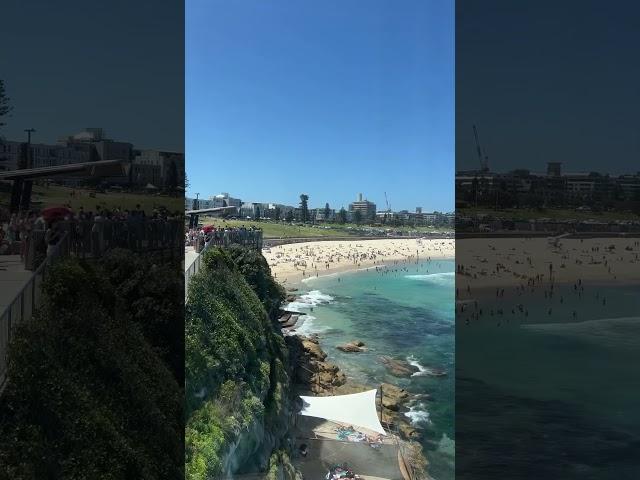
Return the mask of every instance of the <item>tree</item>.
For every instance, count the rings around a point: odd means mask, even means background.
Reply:
[[[288,210],[285,217],[286,222],[290,223],[293,222],[294,218],[293,212],[292,210]]]
[[[167,176],[167,187],[171,192],[175,192],[177,188],[178,180],[178,174],[176,162],[173,160],[171,160],[168,171]]]
[[[362,214],[360,210],[356,210],[354,213],[354,220],[356,224],[360,224],[362,220]]]
[[[0,79],[0,127],[7,125],[2,120],[2,118],[9,115],[14,108],[10,105],[10,99],[7,95],[5,90],[4,81]]]
[[[328,221],[330,216],[331,211],[330,208],[329,203],[326,203],[324,209],[324,217],[325,221]]]
[[[347,219],[347,213],[343,206],[339,211],[338,216],[338,220],[340,224],[342,224],[346,223]]]
[[[300,202],[301,220],[303,223],[307,222],[309,218],[308,205],[308,201],[309,197],[308,195],[304,193],[300,195]]]
[[[256,206],[254,213],[254,220],[259,221],[261,217],[260,207],[258,206]]]
[[[277,221],[279,221],[281,216],[281,210],[279,206],[276,206],[274,210],[274,219]]]

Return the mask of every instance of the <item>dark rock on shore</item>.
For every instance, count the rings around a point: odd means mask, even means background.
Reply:
[[[365,345],[364,342],[358,341],[347,342],[346,344],[337,346],[336,348],[341,351],[350,353],[355,352],[355,353],[360,352],[366,351]]]
[[[409,377],[420,370],[418,368],[410,364],[405,360],[400,360],[392,358],[388,356],[379,357],[381,362],[387,369],[390,374],[394,376],[402,378]]]
[[[295,374],[294,379],[295,383],[303,386],[314,394],[329,394],[333,392],[335,388],[345,384],[346,382],[346,376],[337,366],[329,362],[325,361],[327,355],[319,346],[317,338],[300,336],[289,336],[284,339],[289,346],[292,363],[295,367]]]

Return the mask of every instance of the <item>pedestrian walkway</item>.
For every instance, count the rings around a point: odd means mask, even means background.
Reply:
[[[3,312],[8,306],[14,300],[33,274],[33,272],[25,269],[24,264],[18,255],[2,255],[0,258],[0,312]]]

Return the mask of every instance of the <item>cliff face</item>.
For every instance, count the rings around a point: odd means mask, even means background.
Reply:
[[[214,249],[206,253],[203,259],[204,269],[192,279],[186,307],[185,330],[186,420],[186,478],[194,480],[217,478],[242,472],[268,471],[275,478],[291,478],[292,470],[288,465],[286,437],[292,415],[290,396],[288,349],[273,317],[285,293],[272,278],[266,261],[259,252],[238,247],[226,250]]]

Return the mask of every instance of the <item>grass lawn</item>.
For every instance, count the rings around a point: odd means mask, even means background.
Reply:
[[[90,196],[90,190],[84,189],[75,189],[59,186],[52,186],[48,188],[34,184],[32,198],[34,206],[43,208],[49,206],[70,205],[73,210],[77,210],[82,205],[85,211],[95,211],[97,206],[110,209],[118,207],[124,210],[132,210],[138,203],[148,215],[157,207],[163,206],[172,211],[184,211],[184,197],[157,196],[153,194],[119,193],[120,192],[95,193],[95,198]],[[75,190],[76,196],[69,195]]]
[[[594,220],[598,221],[623,220],[638,220],[640,217],[632,212],[608,211],[604,212],[582,211],[577,211],[573,209],[556,209],[552,208],[544,209],[513,209],[493,210],[485,208],[462,208],[457,210],[457,215],[462,216],[487,215],[513,220],[524,220],[548,218],[555,220]]]
[[[208,217],[203,220],[204,225],[214,225],[217,227],[223,226],[234,227],[238,227],[243,225],[248,228],[252,226],[262,228],[264,237],[269,238],[299,238],[297,237],[342,236],[349,235],[349,231],[345,229],[331,228],[327,229],[309,226],[300,226],[267,221],[235,220],[226,220],[219,218]]]
[[[335,237],[353,235],[366,235],[366,229],[374,228],[379,231],[382,227],[370,227],[362,226],[357,228],[353,225],[346,225],[332,224],[316,226],[307,225],[303,226],[293,225],[284,223],[267,221],[237,220],[225,220],[220,218],[208,217],[201,221],[206,225],[237,227],[243,225],[248,228],[252,226],[262,228],[265,238],[293,238],[316,237]],[[392,229],[395,231],[417,231],[421,233],[436,232],[440,232],[453,229],[441,229],[430,227],[398,227]]]

